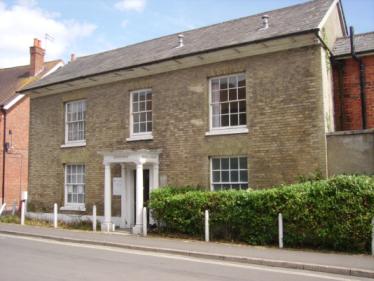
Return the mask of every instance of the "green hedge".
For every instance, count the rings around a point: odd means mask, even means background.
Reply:
[[[202,237],[203,231],[204,209],[210,210],[210,225],[212,238],[246,242],[255,245],[275,245],[277,241],[277,214],[282,212],[284,221],[284,242],[286,247],[310,247],[324,249],[361,252],[369,252],[371,240],[371,230],[370,223],[374,215],[374,177],[362,176],[340,176],[326,180],[312,181],[269,189],[241,191],[232,190],[215,192],[191,190],[191,187],[182,189],[167,187],[156,190],[152,193],[149,205],[161,231]]]

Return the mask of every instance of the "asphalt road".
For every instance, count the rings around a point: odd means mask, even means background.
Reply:
[[[359,278],[298,270],[293,270],[270,267],[239,264],[178,256],[113,248],[100,246],[93,246],[14,236],[0,234],[0,281],[24,281],[82,280],[99,281],[122,280],[134,280],[138,281],[147,280],[168,280],[172,281],[195,280],[251,280],[255,281],[292,280],[314,281],[319,280],[370,280],[363,278]]]

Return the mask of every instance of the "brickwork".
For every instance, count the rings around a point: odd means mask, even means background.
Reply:
[[[143,78],[135,79],[38,98],[31,99],[30,164],[29,196],[31,207],[38,211],[51,210],[53,202],[63,204],[64,192],[64,163],[84,163],[86,167],[86,207],[97,204],[101,214],[103,205],[104,168],[98,151],[128,149],[163,149],[160,158],[160,176],[167,179],[167,185],[198,185],[209,188],[209,157],[221,155],[244,155],[248,156],[249,185],[254,188],[268,187],[277,184],[293,182],[300,176],[319,170],[326,175],[326,143],[321,71],[321,48],[316,46],[303,48],[180,70]],[[245,72],[247,85],[247,122],[249,133],[245,134],[217,136],[206,136],[209,126],[209,77]],[[130,90],[152,88],[153,94],[153,140],[126,142],[129,135],[129,122]],[[87,102],[87,124],[86,146],[79,148],[59,148],[64,142],[64,101],[85,98]],[[114,214],[118,206],[117,201],[114,205]]]
[[[26,97],[12,107],[7,111],[6,130],[6,141],[11,145],[9,150],[5,157],[5,202],[7,203],[8,207],[13,205],[15,201],[18,208],[22,190],[23,191],[27,191],[28,181],[28,151],[29,129],[29,112],[30,102],[28,97]],[[3,133],[4,119],[2,115],[0,122],[0,130],[1,156],[3,152]],[[2,167],[3,163],[1,159],[0,164],[0,175],[2,176],[3,167]],[[0,188],[2,184],[0,181]]]
[[[357,130],[362,129],[362,116],[360,92],[359,69],[359,64],[354,59],[350,58],[344,60],[340,60],[339,63],[343,64],[343,70],[342,81],[339,85],[338,71],[339,72],[337,64],[334,68],[334,89],[335,111],[335,117],[337,130]],[[367,128],[374,128],[374,55],[362,57],[365,68],[365,78],[366,108]]]

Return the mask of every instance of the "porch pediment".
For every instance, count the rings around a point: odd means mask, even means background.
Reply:
[[[149,150],[145,149],[141,149],[139,150],[124,150],[104,151],[97,152],[104,157],[103,164],[120,163],[130,163],[141,164],[150,163],[159,164],[159,155],[162,150],[160,149]]]

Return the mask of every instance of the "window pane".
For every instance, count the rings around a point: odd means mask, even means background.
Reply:
[[[238,87],[242,87],[246,86],[245,80],[245,76],[246,75],[242,74],[238,76]]]
[[[147,132],[152,132],[152,122],[147,122]]]
[[[240,172],[240,182],[247,182],[248,180],[247,174],[248,174],[247,170],[243,171],[245,170],[241,171]]]
[[[232,158],[230,158],[230,169],[238,169],[238,158],[234,157]]]
[[[133,93],[132,98],[133,98],[133,102],[137,102],[138,100],[138,94],[137,93]]]
[[[214,184],[213,187],[214,190],[217,191],[221,190],[221,185],[219,184]]]
[[[228,84],[227,83],[227,78],[221,78],[220,81],[220,89],[227,89]]]
[[[247,114],[243,113],[239,115],[239,125],[245,125],[246,123],[246,115]]]
[[[230,113],[234,114],[238,113],[238,102],[231,102],[230,105]]]
[[[134,123],[138,123],[140,120],[140,114],[139,113],[135,113],[133,116],[134,116]]]
[[[232,189],[236,189],[236,190],[240,189],[240,184],[232,184],[231,187]]]
[[[146,97],[147,100],[150,101],[152,100],[152,94],[149,90],[149,92],[147,92]]]
[[[149,112],[146,114],[147,116],[146,115],[147,121],[152,121],[152,112]]]
[[[228,100],[228,90],[220,90],[220,101],[223,102]]]
[[[138,112],[139,110],[139,103],[135,102],[137,103],[133,103],[133,109],[132,107],[133,112]]]
[[[213,182],[220,182],[220,171],[213,171]]]
[[[238,171],[234,171],[236,170],[232,171],[231,172],[231,182],[238,182],[239,180],[239,175]]]
[[[220,111],[220,104],[214,104],[212,107],[213,115],[219,115]]]
[[[142,113],[140,113],[140,122],[145,122],[146,120],[146,113],[144,112]]]
[[[139,111],[144,111],[145,109],[145,102],[140,102],[139,105]]]
[[[138,133],[139,131],[139,127],[140,127],[139,123],[135,123],[133,126],[133,129],[134,133]]]
[[[239,104],[239,112],[245,113],[246,111],[246,102],[244,101],[240,101]]]
[[[140,126],[139,131],[142,132],[146,132],[146,123],[140,123]]]
[[[152,100],[151,102],[150,100],[146,102],[146,110],[152,110]]]
[[[212,123],[213,127],[220,127],[220,117],[219,115],[215,115],[214,117],[213,115]]]
[[[139,93],[139,101],[145,101],[145,94],[146,93],[143,92]]]
[[[213,91],[212,94],[212,103],[218,103],[220,100],[220,91]]]
[[[229,168],[229,158],[221,158],[221,169],[224,170],[228,170]]]
[[[246,99],[246,88],[239,88],[238,91],[238,98],[239,100],[243,100]]]
[[[219,90],[219,80],[217,79],[212,79],[211,82],[211,87],[212,91],[216,91]]]
[[[237,86],[237,77],[235,76],[231,76],[229,79],[229,88],[236,88]]]
[[[229,115],[221,115],[221,127],[224,127],[229,126]]]
[[[236,88],[234,89],[230,89],[229,92],[229,100],[237,100],[237,90]]]
[[[214,159],[212,159],[212,166],[213,170],[219,170],[220,168],[220,159],[218,158]]]
[[[221,106],[221,114],[228,114],[229,112],[229,103],[222,103]]]
[[[68,203],[72,203],[72,194],[68,194],[68,198],[67,199]]]

